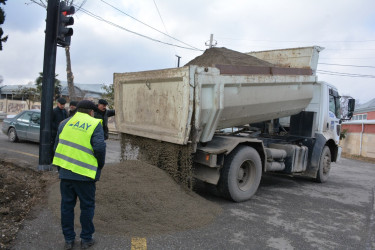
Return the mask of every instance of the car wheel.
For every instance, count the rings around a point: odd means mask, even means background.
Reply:
[[[17,142],[18,140],[18,138],[17,133],[15,128],[10,128],[8,132],[8,135],[9,141],[13,142]]]

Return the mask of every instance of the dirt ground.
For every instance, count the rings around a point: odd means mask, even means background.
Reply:
[[[97,182],[96,203],[96,208],[94,220],[96,231],[106,234],[143,237],[160,234],[202,227],[212,222],[221,212],[220,206],[203,198],[194,192],[181,187],[164,171],[156,167],[143,162],[130,160],[115,164],[107,164],[103,170],[101,180]],[[46,203],[58,219],[60,215],[60,203],[59,182],[56,172],[39,172],[27,167],[21,167],[16,164],[2,161],[0,165],[0,220],[1,226],[0,249],[10,249],[12,243],[26,218],[30,218],[30,212],[35,205]],[[79,233],[79,202],[76,208],[76,228]]]
[[[56,181],[56,175],[51,172],[38,172],[31,169],[25,164],[21,163],[17,164],[0,160],[0,229],[1,233],[0,242],[0,249],[9,249],[12,242],[16,237],[17,233],[22,226],[23,221],[27,218],[33,206],[39,203],[46,198],[46,189],[48,185]]]

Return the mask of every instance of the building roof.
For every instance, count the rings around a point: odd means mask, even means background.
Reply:
[[[0,86],[0,93],[3,94],[13,94],[21,87],[36,87],[33,85],[4,85]]]
[[[93,98],[100,99],[101,97],[105,92],[102,88],[102,84],[83,84],[75,83],[75,91],[78,96],[85,97],[85,98],[89,97]],[[15,94],[20,87],[28,87],[32,88],[37,86],[33,85],[1,85],[0,88],[0,93],[3,94],[9,94],[7,95]],[[61,94],[65,96],[69,95],[68,89],[66,81],[61,81]]]
[[[82,90],[85,91],[101,94],[105,93],[105,92],[102,88],[102,84],[86,84],[74,83],[74,86],[77,87]],[[61,81],[61,84],[62,88],[67,87],[67,82],[65,81]]]
[[[358,106],[357,108],[356,106],[354,113],[356,114],[365,112],[374,111],[375,111],[375,98],[363,104]]]
[[[105,91],[100,87],[103,85],[99,84],[79,84],[75,83],[74,86],[76,95],[82,98],[91,98],[100,99],[103,93],[105,93]],[[61,82],[62,89],[61,90],[61,94],[64,96],[69,96],[69,91],[68,89],[67,82]]]

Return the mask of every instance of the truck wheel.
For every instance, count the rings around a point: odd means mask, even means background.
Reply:
[[[250,199],[254,195],[258,188],[260,181],[262,173],[262,169],[261,160],[259,155],[256,150],[250,147],[246,146],[238,146],[235,150],[230,153],[225,159],[218,187],[218,189],[222,196],[228,199],[238,202],[244,201]]]
[[[8,137],[9,141],[13,142],[17,142],[18,141],[18,137],[16,131],[16,129],[14,128],[10,128],[8,132]]]
[[[319,168],[317,174],[316,181],[320,183],[323,183],[327,181],[331,167],[331,154],[330,150],[328,146],[325,146],[323,149],[319,162]]]

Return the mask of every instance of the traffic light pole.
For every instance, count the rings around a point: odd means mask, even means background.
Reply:
[[[54,82],[55,76],[56,54],[57,47],[56,42],[59,0],[48,0],[46,25],[45,36],[44,62],[43,67],[42,97],[41,102],[41,121],[40,134],[39,157],[39,161],[38,170],[52,170],[52,156],[51,133],[53,106]]]

